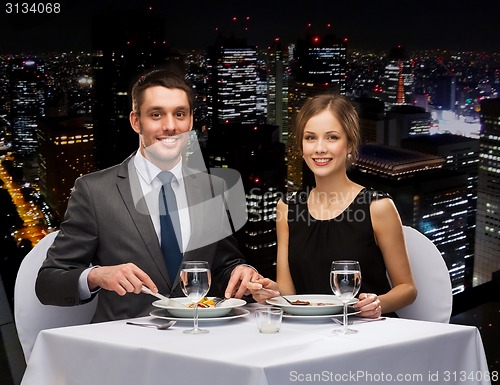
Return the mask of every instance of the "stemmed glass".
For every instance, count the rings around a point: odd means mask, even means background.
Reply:
[[[181,263],[180,278],[180,283],[183,293],[194,303],[194,325],[193,329],[184,330],[184,333],[193,334],[199,334],[208,333],[208,330],[198,328],[198,305],[201,299],[203,299],[209,291],[211,283],[211,275],[208,262],[204,261],[186,261]]]
[[[361,284],[361,272],[359,262],[350,260],[343,260],[339,261],[333,261],[331,266],[330,279],[330,284],[333,292],[343,303],[343,328],[334,330],[334,333],[343,334],[350,334],[357,333],[358,330],[348,329],[347,310],[348,304],[356,295],[359,292]]]

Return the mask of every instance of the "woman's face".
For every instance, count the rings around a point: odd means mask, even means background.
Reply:
[[[309,119],[304,128],[302,143],[303,149],[303,157],[306,163],[316,176],[325,176],[337,172],[345,172],[347,155],[349,151],[349,145],[347,136],[345,131],[336,117],[329,110],[325,110]]]

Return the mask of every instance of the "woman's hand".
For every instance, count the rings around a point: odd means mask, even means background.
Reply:
[[[262,304],[266,304],[266,300],[276,296],[280,295],[279,289],[277,283],[267,278],[263,278],[257,280],[248,282],[247,285],[248,290],[251,292],[252,296],[258,303]]]
[[[381,316],[382,312],[381,303],[376,294],[361,293],[359,296],[359,302],[358,302],[352,306],[362,312],[358,316],[362,317],[371,318],[377,318]]]

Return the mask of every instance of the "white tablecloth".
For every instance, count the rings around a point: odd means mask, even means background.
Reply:
[[[342,384],[407,383],[426,384],[489,384],[488,368],[480,335],[475,327],[398,319],[390,319],[353,325],[360,333],[341,336],[331,333],[338,326],[330,320],[303,321],[284,319],[281,331],[276,334],[259,334],[252,313],[246,317],[222,322],[199,323],[204,328],[208,328],[210,333],[202,335],[187,335],[181,331],[191,327],[191,323],[179,322],[172,328],[164,331],[127,325],[122,321],[62,328],[42,331],[37,340],[21,385],[154,385],[158,384],[257,385],[311,383]],[[153,317],[143,317],[139,321],[151,321]]]

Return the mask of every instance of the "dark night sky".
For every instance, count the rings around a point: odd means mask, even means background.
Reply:
[[[399,44],[410,50],[432,48],[500,51],[500,29],[497,24],[500,7],[500,0],[479,0],[464,7],[458,1],[442,0],[421,0],[417,1],[391,0],[370,1],[366,0],[251,0],[247,1],[235,0],[150,0],[59,0],[62,6],[60,14],[28,14],[8,15],[5,7],[0,15],[0,53],[39,52],[49,50],[90,49],[92,11],[103,9],[107,3],[118,4],[122,7],[145,6],[151,3],[167,20],[167,39],[174,48],[203,48],[213,43],[215,36],[214,28],[218,26],[224,30],[229,30],[233,15],[242,19],[248,15],[251,19],[247,39],[249,44],[265,45],[276,36],[285,42],[292,42],[304,35],[306,23],[311,23],[320,31],[324,31],[326,23],[331,23],[335,34],[341,38],[348,38],[350,47],[380,49],[387,50]]]

